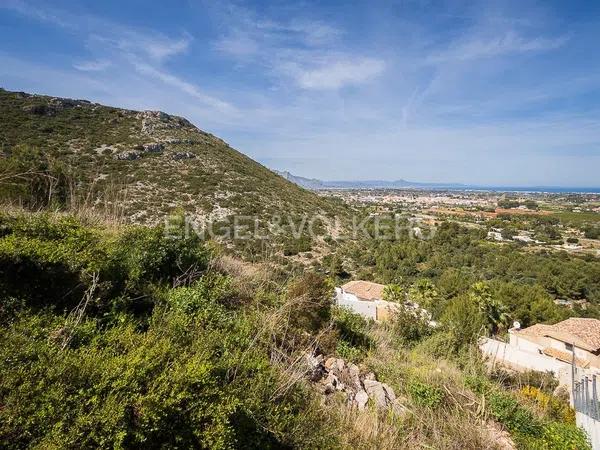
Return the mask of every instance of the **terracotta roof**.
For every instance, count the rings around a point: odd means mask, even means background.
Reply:
[[[356,281],[351,281],[343,285],[342,288],[344,291],[354,295],[362,299],[371,301],[376,300],[382,299],[385,286],[381,284],[366,281],[358,280]]]
[[[578,347],[591,352],[597,352],[600,348],[600,320],[588,318],[570,318],[553,325],[537,324],[519,331],[520,334],[532,336],[548,336],[566,343],[572,344]]]
[[[552,326],[553,329],[548,333],[548,336],[567,342],[571,343],[586,350],[594,352],[600,349],[600,320],[589,318],[570,318]],[[566,339],[574,337],[571,341]]]
[[[563,362],[571,364],[572,362],[572,354],[570,353],[561,351],[554,348],[547,347],[542,350],[545,355],[553,357]],[[576,366],[586,368],[589,366],[589,361],[583,360],[579,358],[575,358]]]
[[[518,331],[519,334],[530,336],[539,337],[544,337],[548,335],[548,333],[552,327],[551,325],[539,324],[534,325],[523,329]]]

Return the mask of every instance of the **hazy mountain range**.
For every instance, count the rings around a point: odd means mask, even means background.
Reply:
[[[414,189],[451,190],[474,190],[508,192],[558,192],[589,193],[600,193],[600,187],[575,187],[553,186],[503,186],[481,185],[472,185],[457,183],[432,183],[408,181],[403,179],[393,180],[332,180],[328,181],[312,178],[308,178],[294,175],[287,171],[282,171],[274,170],[275,173],[288,180],[306,189],[314,190],[333,189]]]

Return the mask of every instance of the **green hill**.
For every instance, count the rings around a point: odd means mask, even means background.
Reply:
[[[225,220],[233,215],[257,216],[261,222],[273,215],[285,213],[294,216],[335,213],[337,207],[327,200],[296,186],[231,147],[224,141],[195,127],[188,120],[156,111],[135,111],[105,106],[84,100],[74,100],[0,90],[0,194],[6,199],[27,203],[35,199],[35,208],[51,203],[63,204],[76,199],[95,209],[119,206],[120,213],[129,221],[146,224],[156,223],[173,210],[184,210],[196,222]]]

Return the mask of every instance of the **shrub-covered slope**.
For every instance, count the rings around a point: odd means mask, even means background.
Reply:
[[[263,218],[284,213],[297,216],[332,212],[336,209],[330,202],[289,182],[231,147],[220,139],[195,127],[187,120],[156,111],[140,112],[104,106],[86,101],[65,99],[0,90],[0,195],[39,206],[49,202],[62,203],[73,201],[73,196],[93,207],[120,204],[126,219],[139,223],[156,223],[167,213],[177,208],[185,210],[198,222],[206,220],[217,221],[233,214],[256,216]]]
[[[388,324],[371,323],[348,311],[332,308],[332,282],[313,272],[279,273],[217,254],[196,237],[168,239],[160,227],[128,226],[109,227],[59,214],[0,214],[0,448],[183,448],[392,449],[427,448],[462,449],[588,449],[584,435],[573,424],[573,411],[564,400],[552,395],[553,382],[541,374],[518,377],[501,374],[490,377],[468,341],[453,349],[452,329],[444,320],[436,329],[408,314],[401,314]],[[323,389],[323,373],[317,374],[304,362],[319,354],[353,364],[363,380],[379,380],[395,391],[394,408],[382,407],[372,395],[362,410],[340,389]],[[340,374],[341,383],[353,382]]]

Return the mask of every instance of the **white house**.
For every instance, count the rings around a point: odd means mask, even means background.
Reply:
[[[391,313],[398,305],[388,301],[383,300],[383,291],[385,286],[381,284],[365,281],[358,280],[349,282],[340,287],[335,287],[336,295],[336,304],[340,306],[346,307],[366,318],[378,321],[383,321],[389,319]]]
[[[494,362],[518,370],[552,371],[562,384],[571,385],[571,366],[574,361],[577,373],[590,374],[600,374],[600,320],[587,318],[570,318],[553,325],[537,324],[524,329],[516,327],[509,330],[509,342],[505,343],[494,339],[482,339],[480,345],[481,351]]]

